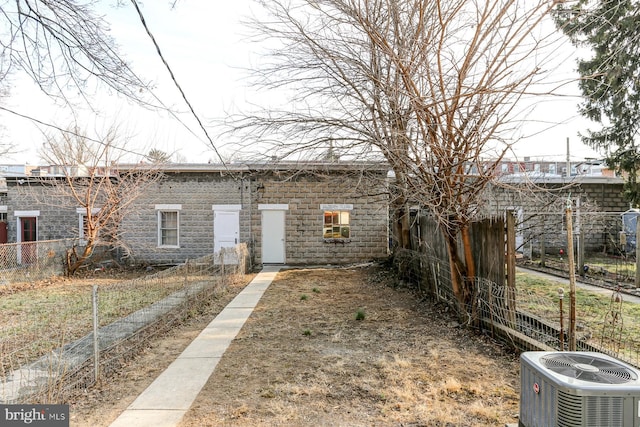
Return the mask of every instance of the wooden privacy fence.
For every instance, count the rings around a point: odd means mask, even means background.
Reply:
[[[477,276],[466,280],[473,280],[475,315],[472,325],[482,330],[520,350],[556,350],[567,349],[568,321],[568,297],[564,309],[557,288],[542,290],[515,286],[515,222],[506,219],[498,218],[485,219],[471,226],[471,241]],[[412,219],[411,238],[411,248],[399,250],[394,254],[394,263],[402,278],[415,284],[421,293],[447,303],[455,309],[457,305],[453,292],[445,239],[435,223],[425,212],[414,212]],[[623,297],[617,292],[612,292],[610,306],[603,311],[594,311],[587,305],[578,308],[577,350],[605,352],[640,368],[640,340],[636,339],[631,326],[623,324],[623,316],[630,314],[621,308]]]
[[[429,214],[423,211],[412,211],[410,235],[411,248],[407,250],[398,250],[394,255],[394,260],[401,275],[405,278],[418,285],[421,291],[426,292],[453,302],[453,296],[448,255],[445,237]],[[473,223],[470,228],[473,258],[475,263],[477,276],[500,285],[505,285],[505,266],[506,262],[505,241],[505,219],[493,217]]]

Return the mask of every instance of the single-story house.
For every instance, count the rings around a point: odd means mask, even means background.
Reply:
[[[508,175],[501,178],[499,184],[489,188],[485,197],[487,208],[490,214],[501,214],[507,210],[512,210],[518,218],[517,244],[518,250],[528,254],[542,245],[547,253],[558,254],[560,249],[566,251],[567,244],[566,221],[566,212],[567,201],[571,201],[574,231],[577,244],[584,245],[585,252],[602,252],[615,253],[620,251],[618,236],[622,228],[622,213],[629,209],[629,204],[624,197],[624,181],[621,177],[580,175],[569,178],[555,175],[539,174]],[[583,235],[578,243],[579,231]]]
[[[339,162],[215,165],[211,164],[165,164],[161,169],[163,177],[137,198],[119,225],[119,230],[135,263],[156,264],[175,264],[209,254],[222,248],[244,243],[248,245],[254,264],[343,264],[383,258],[388,255],[389,221],[387,177],[388,166],[383,163]],[[83,210],[72,204],[53,200],[47,193],[52,188],[42,185],[42,179],[60,179],[51,174],[41,176],[5,176],[4,185],[0,191],[0,213],[4,214],[7,242],[38,241],[81,237]]]

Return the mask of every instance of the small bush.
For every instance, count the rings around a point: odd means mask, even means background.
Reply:
[[[304,295],[301,295],[300,300],[305,301],[309,298],[308,297],[306,294],[302,294]]]
[[[320,290],[316,287],[315,286],[312,290],[312,292],[316,293],[320,293]]]
[[[311,336],[312,334],[311,330],[310,329],[306,329],[303,331],[303,335],[306,336]]]
[[[363,308],[359,308],[356,313],[355,318],[357,320],[364,320],[366,316],[366,314]]]

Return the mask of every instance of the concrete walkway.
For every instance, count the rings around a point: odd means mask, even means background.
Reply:
[[[530,269],[518,267],[516,270],[525,272],[528,274],[544,278],[548,280],[554,281],[564,286],[565,295],[568,296],[569,288],[569,279],[556,276]],[[576,278],[576,287],[609,297],[613,294],[613,290],[596,286],[580,282],[578,278]],[[624,293],[622,295],[623,302],[624,301],[640,304],[640,297]]]
[[[109,427],[172,427],[178,425],[212,374],[218,362],[249,316],[280,269],[276,266],[266,266],[245,289],[239,293],[195,339],[171,365],[112,423]]]

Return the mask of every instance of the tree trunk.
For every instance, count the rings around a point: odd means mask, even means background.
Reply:
[[[67,254],[67,276],[73,276],[80,267],[90,258],[93,253],[95,246],[95,241],[92,239],[88,239],[80,255],[77,251],[77,246],[74,246],[73,249],[69,250]]]
[[[473,279],[476,275],[475,268],[475,264],[472,251],[471,238],[469,226],[464,226],[461,231],[462,241],[465,256],[466,268],[466,276]]]
[[[398,248],[403,249],[411,249],[410,228],[410,212],[408,204],[406,179],[404,173],[396,171],[397,195],[393,201],[393,209],[392,211],[394,216],[393,221],[394,225],[393,234],[393,250]]]
[[[401,215],[399,219],[399,226],[400,236],[401,248],[406,249],[411,249],[410,228],[410,212],[408,207],[405,202],[405,205],[401,209]]]
[[[465,225],[461,230],[462,241],[465,258],[466,272],[464,278],[464,284],[466,293],[465,298],[465,302],[467,306],[473,322],[476,322],[478,318],[477,313],[477,295],[475,283],[476,276],[475,263],[473,256],[471,241],[470,229],[468,225]]]
[[[465,323],[469,322],[472,314],[471,305],[472,288],[466,279],[468,275],[467,267],[458,254],[458,245],[457,238],[447,233],[447,247],[448,251],[452,286],[453,292],[456,299],[459,317],[461,321]]]

